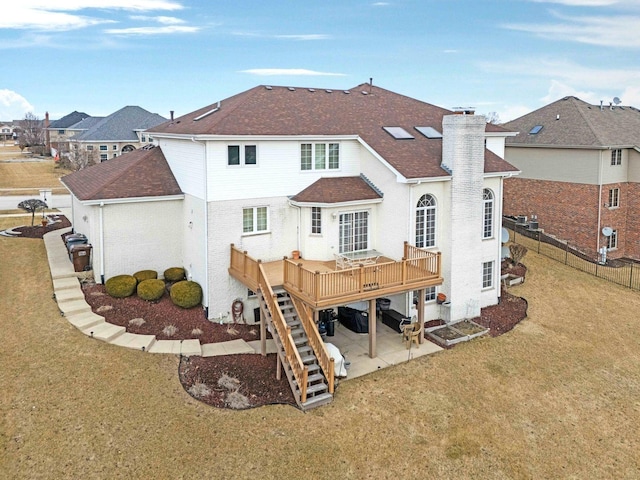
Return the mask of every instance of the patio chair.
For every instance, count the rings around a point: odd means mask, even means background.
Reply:
[[[416,317],[413,317],[413,322],[407,325],[403,326],[402,337],[403,337],[403,341],[406,345],[407,349],[411,348],[411,343],[414,342],[416,343],[416,348],[419,348],[421,328],[421,324]]]

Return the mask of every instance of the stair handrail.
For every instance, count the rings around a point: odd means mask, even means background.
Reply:
[[[300,399],[301,403],[306,402],[307,398],[308,367],[303,363],[295,343],[291,334],[291,329],[287,324],[277,301],[277,297],[268,281],[262,263],[259,264],[259,284],[277,334],[281,340],[285,353],[285,357],[290,366],[296,381],[300,390]]]
[[[335,376],[335,360],[329,354],[325,344],[321,337],[311,313],[311,309],[303,302],[291,295],[292,302],[298,314],[300,320],[307,335],[308,341],[316,356],[319,365],[323,372],[328,384],[328,392],[334,394]]]

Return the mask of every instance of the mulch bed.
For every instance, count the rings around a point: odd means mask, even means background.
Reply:
[[[31,238],[42,239],[44,234],[61,229],[71,227],[70,221],[63,215],[48,215],[48,217],[59,220],[59,222],[53,223],[45,227],[41,225],[27,226],[22,226],[11,229],[16,232],[20,232],[20,234],[12,238]],[[41,221],[41,216],[36,215],[35,219],[36,223]]]
[[[174,305],[167,292],[158,302],[149,302],[141,299],[135,295],[127,298],[114,298],[106,294],[104,285],[90,283],[82,285],[87,303],[91,306],[94,312],[104,317],[107,322],[117,325],[126,327],[128,332],[138,334],[154,335],[160,340],[170,340],[199,339],[201,344],[222,342],[239,339],[250,341],[259,339],[259,325],[233,324],[223,324],[215,323],[206,319],[204,310],[200,307],[185,309]],[[173,335],[168,335],[162,331],[171,325],[178,329]],[[141,319],[145,322],[140,326],[135,319]]]

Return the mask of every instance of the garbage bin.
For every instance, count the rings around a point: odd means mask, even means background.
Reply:
[[[83,245],[89,243],[85,235],[79,234],[75,234],[73,235],[69,235],[65,240],[66,247],[69,254],[70,261],[74,261],[73,260],[71,252],[71,248],[76,245]]]
[[[88,244],[78,244],[70,246],[70,253],[72,260],[75,272],[80,272],[92,269],[91,268],[91,257],[92,245]]]
[[[326,336],[334,336],[335,332],[335,323],[336,319],[334,317],[334,313],[333,309],[326,309],[319,312],[319,319],[320,323],[325,325],[326,331]]]

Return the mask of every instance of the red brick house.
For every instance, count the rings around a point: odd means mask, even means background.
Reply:
[[[505,124],[506,128],[519,133],[506,139],[505,159],[523,172],[519,176],[504,180],[504,215],[537,217],[538,227],[595,257],[606,246],[609,258],[629,258],[640,259],[640,136],[640,109],[619,105],[592,105],[570,95]]]

